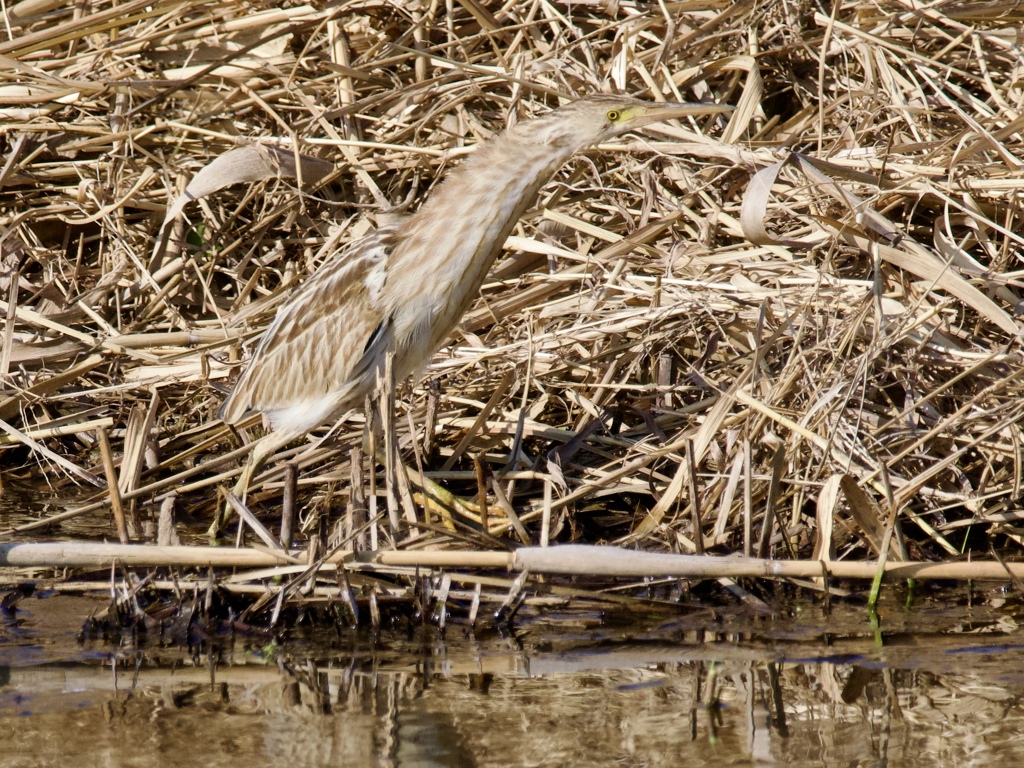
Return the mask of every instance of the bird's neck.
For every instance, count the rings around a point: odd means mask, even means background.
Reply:
[[[535,202],[538,192],[578,147],[531,142],[514,130],[489,141],[447,178],[403,229],[403,241],[395,248],[388,274],[387,311],[395,320],[397,338],[417,338],[422,352],[407,356],[411,359],[428,355],[437,348],[476,298],[487,273],[519,218]]]
[[[473,284],[472,293],[475,294],[508,235],[524,212],[535,203],[539,191],[579,147],[569,145],[531,142],[513,130],[497,137],[483,145],[444,181],[416,215],[424,229],[434,230],[435,242],[446,242],[453,269],[466,273]]]

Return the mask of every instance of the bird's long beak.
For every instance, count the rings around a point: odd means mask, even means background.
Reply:
[[[629,116],[629,123],[631,128],[692,115],[699,115],[729,112],[735,109],[732,105],[708,103],[686,103],[666,102],[656,103],[652,102],[636,108],[635,113]]]

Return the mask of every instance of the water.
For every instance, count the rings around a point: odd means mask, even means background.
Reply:
[[[0,620],[0,762],[3,766],[95,765],[128,766],[565,766],[713,766],[785,764],[791,766],[929,766],[1020,764],[1023,758],[1024,645],[1016,629],[1021,607],[996,590],[986,593],[937,591],[907,610],[893,597],[875,629],[861,606],[795,604],[769,618],[701,611],[644,614],[527,610],[511,632],[412,625],[375,634],[369,630],[296,629],[277,642],[263,635],[223,636],[185,648],[78,637],[84,620],[108,604],[97,597],[44,594],[26,597]]]

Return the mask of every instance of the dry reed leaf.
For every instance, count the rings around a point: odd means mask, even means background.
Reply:
[[[828,563],[835,559],[834,524],[838,507],[839,495],[842,479],[848,476],[836,474],[826,480],[821,486],[817,500],[817,527],[814,548],[810,559]]]
[[[849,475],[845,475],[840,478],[839,484],[848,503],[850,511],[859,531],[876,555],[880,555],[882,551],[882,544],[885,537],[885,531],[883,522],[884,516],[876,503],[858,484],[855,478]],[[889,555],[895,559],[902,559],[895,542],[891,542]]]

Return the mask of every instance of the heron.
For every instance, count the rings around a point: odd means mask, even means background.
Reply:
[[[371,396],[389,354],[396,382],[422,370],[475,299],[491,266],[515,224],[562,165],[578,151],[655,122],[732,110],[730,106],[708,103],[649,102],[625,96],[593,95],[566,104],[536,118],[521,122],[479,145],[472,155],[448,175],[417,212],[392,226],[385,226],[347,246],[347,250],[324,264],[281,306],[220,410],[220,418],[229,425],[239,424],[253,411],[261,412],[269,432],[254,442],[233,492],[243,501],[254,474],[276,451],[322,425],[336,421]]]

